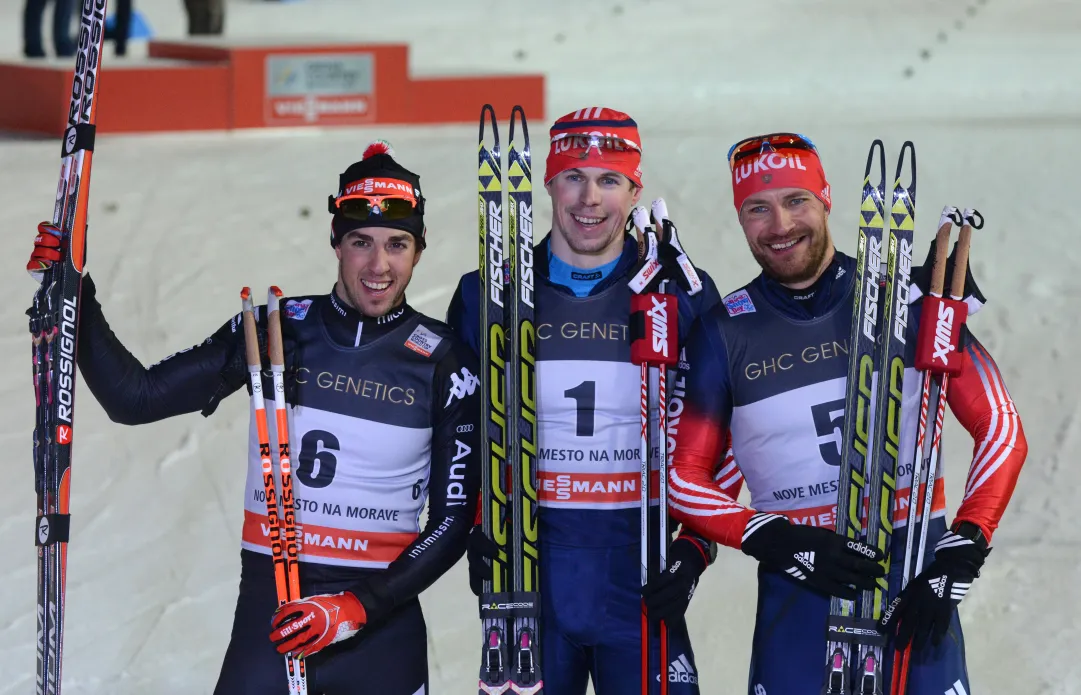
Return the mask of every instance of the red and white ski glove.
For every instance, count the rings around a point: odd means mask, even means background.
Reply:
[[[695,295],[703,289],[702,280],[680,243],[676,226],[669,218],[665,201],[659,198],[652,202],[652,215],[640,205],[633,210],[625,226],[625,232],[635,232],[640,242],[639,263],[628,285],[636,294],[656,292],[663,280],[674,280],[688,295]]]
[[[50,222],[41,222],[38,226],[38,233],[34,241],[34,248],[26,267],[30,275],[40,284],[42,281],[44,272],[55,263],[60,261],[61,255],[60,247],[63,235],[60,229]]]
[[[350,592],[344,592],[332,595],[317,595],[285,603],[275,611],[271,623],[270,639],[279,653],[303,658],[311,655],[330,645],[352,637],[363,627],[367,620],[366,611],[355,595]]]

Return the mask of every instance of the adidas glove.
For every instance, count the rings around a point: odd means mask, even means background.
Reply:
[[[667,554],[667,569],[642,587],[642,595],[649,618],[653,620],[670,622],[682,618],[686,612],[700,577],[708,565],[707,557],[695,542],[687,538],[676,538],[671,544]]]
[[[899,597],[894,600],[884,616],[882,623],[884,632],[895,633],[896,645],[899,649],[911,644],[912,649],[919,651],[930,641],[937,647],[947,633],[954,609],[966,595],[990,551],[981,531],[972,524],[963,521],[955,531],[947,531],[935,546],[934,559],[923,572],[913,579]]]
[[[741,549],[769,569],[786,573],[792,578],[823,594],[854,600],[860,590],[874,589],[876,579],[884,576],[885,572],[880,563],[883,557],[880,551],[864,543],[844,537],[829,529],[793,524],[784,516],[766,513],[756,513],[747,523],[742,539]]]

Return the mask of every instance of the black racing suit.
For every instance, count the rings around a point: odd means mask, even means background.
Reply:
[[[282,300],[281,310],[287,353],[287,382],[300,555],[301,594],[305,596],[351,590],[362,602],[369,621],[357,636],[326,648],[306,660],[309,693],[403,695],[427,692],[426,629],[417,596],[461,558],[474,517],[479,484],[477,419],[479,415],[475,357],[455,339],[447,327],[404,304],[382,318],[370,319],[347,307],[333,294]],[[195,411],[211,414],[219,401],[245,384],[243,323],[237,315],[202,343],[144,369],[113,334],[96,299],[93,280],[85,278],[77,360],[87,386],[115,422],[135,425]],[[284,660],[269,641],[270,619],[278,601],[269,549],[266,505],[253,414],[246,490],[239,595],[231,638],[215,694],[288,693]],[[263,373],[272,450],[276,452],[272,381]],[[426,499],[429,518],[422,529],[419,522]],[[260,326],[265,326],[264,306],[256,308]]]

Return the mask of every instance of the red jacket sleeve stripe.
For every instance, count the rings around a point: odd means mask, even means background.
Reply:
[[[976,345],[972,352],[974,366],[983,384],[986,398],[986,408],[990,418],[988,429],[978,447],[969,473],[965,496],[969,496],[989,479],[1007,460],[1016,443],[1020,429],[1020,421],[1014,404],[996,366],[981,346]]]
[[[970,521],[980,526],[989,540],[997,527],[1011,497],[1027,453],[1027,442],[1017,410],[994,360],[978,342],[974,340],[964,351],[965,360],[964,373],[950,381],[948,398],[952,412],[974,439],[973,456],[966,483],[965,495],[955,519]]]

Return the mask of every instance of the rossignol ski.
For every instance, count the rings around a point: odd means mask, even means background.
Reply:
[[[69,503],[75,402],[77,344],[82,275],[85,267],[87,222],[90,176],[94,148],[100,63],[105,32],[106,0],[83,0],[78,43],[65,132],[62,139],[62,159],[52,221],[62,232],[60,260],[42,273],[41,282],[28,311],[32,348],[32,370],[36,407],[33,449],[37,512],[35,534],[38,558],[36,676],[37,695],[58,695],[61,691],[65,604],[67,545],[70,533]]]
[[[484,585],[480,602],[483,638],[483,652],[478,692],[496,694],[509,691],[523,695],[543,694],[539,634],[539,580],[536,389],[531,158],[525,114],[520,105],[512,109],[508,158],[508,204],[505,217],[502,198],[502,167],[496,115],[491,105],[485,105],[481,113],[478,170],[481,312],[482,405],[487,436],[482,461],[482,531],[494,541],[498,549],[491,580]],[[493,147],[485,147],[485,125],[491,121]],[[522,140],[520,147],[516,140],[516,124]]]
[[[898,160],[889,219],[884,214],[885,159],[882,141],[875,140],[869,152],[865,176],[857,252],[857,272],[850,339],[842,454],[838,490],[837,532],[854,540],[860,539],[884,553],[883,567],[887,574],[877,580],[874,590],[863,591],[856,602],[832,597],[827,630],[827,664],[822,692],[826,695],[883,695],[885,637],[878,625],[887,604],[890,543],[893,531],[893,508],[899,457],[902,400],[915,208],[916,178],[915,147],[905,141]],[[910,151],[910,185],[901,184],[906,151]],[[880,184],[870,184],[875,152],[879,154]],[[863,523],[863,496],[868,498],[866,528]],[[883,237],[887,218],[890,226],[888,240]]]
[[[275,427],[281,483],[281,496],[277,494],[262,379],[262,368],[254,308],[249,287],[242,288],[242,320],[253,407],[255,415],[268,518],[269,535],[278,603],[279,607],[289,601],[301,598],[299,583],[299,553],[293,497],[289,440],[289,427],[284,389],[284,355],[280,319],[281,290],[274,285],[268,291],[267,318],[267,346],[271,367],[275,406]],[[304,659],[286,657],[285,661],[290,695],[308,695]]]
[[[953,357],[961,354],[960,336],[969,311],[963,299],[972,229],[982,227],[983,221],[977,210],[966,209],[962,215],[956,208],[947,206],[940,217],[928,295],[923,301],[915,362],[921,378],[921,401],[907,516],[906,538],[900,592],[923,570],[929,525],[934,498],[949,379],[961,373],[962,359]],[[894,653],[890,695],[906,695],[910,662],[910,646]],[[943,298],[951,224],[961,225],[949,298]],[[928,438],[928,423],[933,427]]]

